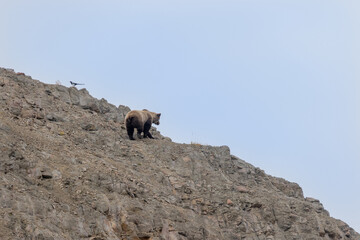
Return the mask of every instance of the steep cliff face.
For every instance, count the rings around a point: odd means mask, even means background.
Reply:
[[[143,240],[240,239],[358,239],[360,235],[342,221],[331,218],[318,200],[304,197],[301,189],[297,184],[267,175],[261,170],[232,155],[226,146],[216,147],[193,144],[177,144],[153,129],[151,134],[158,139],[128,140],[123,124],[124,115],[131,109],[124,106],[116,107],[103,99],[98,100],[90,96],[85,89],[79,90],[58,85],[44,84],[25,75],[1,68],[0,75],[0,239],[139,239]]]

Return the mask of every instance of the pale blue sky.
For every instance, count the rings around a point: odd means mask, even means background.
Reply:
[[[264,170],[269,174],[299,183],[306,196],[318,198],[333,217],[341,219],[360,232],[360,70],[360,0],[231,0],[121,1],[68,0],[50,1],[0,0],[0,66],[12,68],[47,83],[59,81],[68,87],[70,81],[82,82],[93,96],[106,99],[116,105],[126,105],[133,109],[148,109],[162,113],[161,124],[158,128],[162,133],[177,142],[194,142],[213,145],[229,145],[233,154]]]

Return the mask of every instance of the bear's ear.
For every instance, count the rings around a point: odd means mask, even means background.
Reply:
[[[157,116],[160,117],[161,115],[161,113],[158,113]]]
[[[142,111],[149,111],[147,109],[143,109]]]

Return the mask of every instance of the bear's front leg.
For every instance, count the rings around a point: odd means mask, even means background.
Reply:
[[[154,139],[154,137],[149,133],[151,132],[147,132],[147,137],[152,138],[150,139]]]
[[[146,122],[144,126],[144,138],[148,137],[152,139],[154,139],[150,133],[149,131],[151,127],[151,122],[150,120]]]

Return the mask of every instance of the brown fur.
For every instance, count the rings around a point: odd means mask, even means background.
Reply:
[[[138,138],[141,138],[141,134],[143,131],[143,137],[146,138],[146,137],[153,138],[149,131],[152,123],[158,125],[160,124],[159,120],[161,115],[161,113],[157,113],[148,111],[149,110],[143,109],[145,110],[135,110],[131,111],[126,115],[125,119],[125,123],[128,135],[130,139],[131,140],[135,140],[133,136],[134,131],[135,127],[137,130],[137,134]]]

